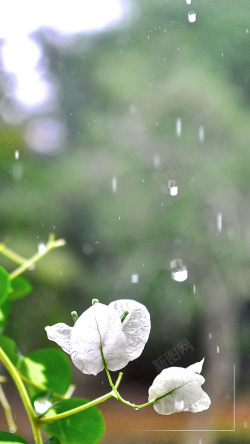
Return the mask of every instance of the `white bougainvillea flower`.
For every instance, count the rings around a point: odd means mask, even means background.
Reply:
[[[162,397],[152,405],[158,414],[167,415],[183,411],[187,411],[195,413],[208,409],[211,403],[209,396],[202,390],[201,385],[206,381],[200,374],[203,365],[204,359],[186,368],[176,367],[171,367],[163,370],[155,379],[152,385],[149,389],[149,401]]]
[[[121,369],[127,365],[129,361],[136,359],[141,353],[148,339],[151,327],[150,320],[150,316],[145,306],[135,301],[129,300],[120,300],[112,302],[109,306],[100,303],[96,303],[84,312],[78,319],[73,327],[60,323],[45,328],[49,340],[56,342],[66,353],[70,354],[73,362],[77,368],[86,374],[93,374],[95,375],[104,369],[103,357],[109,370],[115,371]]]

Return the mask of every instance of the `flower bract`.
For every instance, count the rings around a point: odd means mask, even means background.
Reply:
[[[176,367],[170,367],[163,370],[155,379],[152,385],[149,389],[149,401],[159,398],[153,405],[153,406],[157,413],[167,415],[183,411],[187,411],[195,413],[208,409],[211,403],[209,396],[202,390],[201,385],[206,381],[200,374],[204,360],[204,359],[186,368]]]
[[[119,370],[126,366],[128,362],[133,360],[140,356],[149,336],[151,326],[149,313],[145,306],[133,300],[117,300],[108,305],[97,302],[88,309],[78,318],[73,328],[61,323],[45,327],[48,338],[58,344],[66,353],[70,354],[73,362],[77,368],[86,374],[93,374],[95,375],[104,369],[105,364],[109,370],[115,371]]]

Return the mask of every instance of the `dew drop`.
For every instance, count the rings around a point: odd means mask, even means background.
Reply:
[[[139,281],[139,275],[137,274],[132,274],[131,277],[131,283],[138,283]]]
[[[170,262],[170,266],[171,274],[172,279],[178,282],[182,282],[186,280],[188,277],[188,272],[186,267],[182,260],[178,259],[175,259]]]
[[[46,251],[46,245],[44,243],[40,243],[38,246],[38,250],[39,254],[44,254]]]
[[[188,12],[188,20],[191,24],[192,23],[196,22],[197,16],[196,17],[196,13],[195,11],[192,11]]]
[[[171,196],[175,196],[178,195],[178,187],[176,181],[172,180],[169,180],[168,183],[168,187],[169,193]]]

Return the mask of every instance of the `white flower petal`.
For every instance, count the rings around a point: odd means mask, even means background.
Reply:
[[[204,362],[204,357],[201,361],[191,365],[185,369],[188,370],[189,370],[199,374],[201,373],[203,364]]]
[[[83,373],[96,375],[104,368],[101,351],[101,347],[107,365],[110,370],[118,370],[124,367],[128,362],[126,355],[126,341],[125,336],[122,331],[120,318],[117,312],[112,308],[100,303],[96,303],[81,315],[76,322],[71,335],[70,344],[71,357],[73,362]]]
[[[211,400],[209,396],[203,391],[202,390],[202,395],[200,399],[185,410],[186,411],[188,411],[194,413],[200,412],[204,410],[207,410],[211,404]]]
[[[49,326],[45,327],[46,332],[49,340],[56,342],[66,353],[70,354],[70,339],[73,328],[63,323],[59,323],[52,326]]]
[[[151,327],[150,316],[148,311],[145,306],[133,300],[122,299],[110,303],[109,306],[115,309],[118,312],[120,319],[125,311],[128,311],[129,313],[125,319],[122,324],[122,329],[127,341],[126,350],[127,356],[129,357],[128,361],[131,361],[135,359],[140,356],[148,339]]]

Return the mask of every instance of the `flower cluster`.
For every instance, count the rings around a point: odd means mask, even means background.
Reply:
[[[140,356],[148,339],[151,327],[149,312],[144,305],[132,300],[118,300],[106,305],[94,300],[93,305],[82,314],[76,321],[73,327],[60,323],[45,328],[49,339],[57,343],[65,352],[69,354],[75,366],[84,373],[96,375],[104,369],[114,371],[122,369],[131,361]],[[202,369],[204,358],[202,360],[186,368],[174,367],[164,369],[155,379],[149,390],[149,404],[153,404],[155,411],[160,414],[167,415],[181,411],[198,412],[208,409],[211,403],[209,396],[203,391],[201,387],[205,380],[200,374]]]

